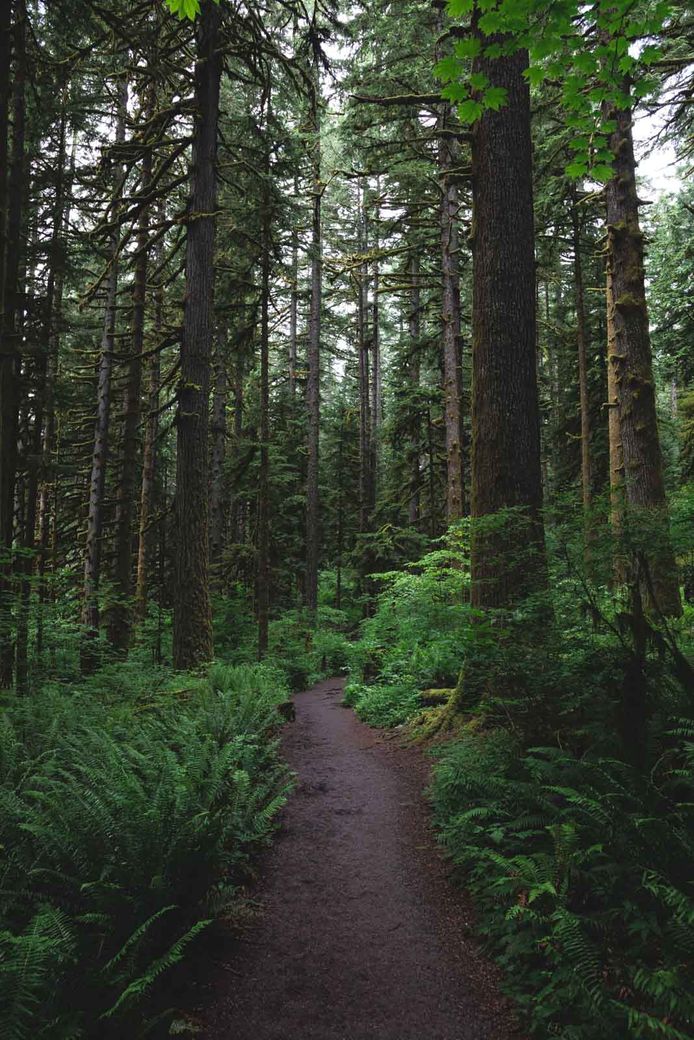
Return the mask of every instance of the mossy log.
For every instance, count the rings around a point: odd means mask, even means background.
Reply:
[[[447,704],[455,693],[454,689],[441,688],[439,689],[432,688],[420,692],[419,696],[422,707],[434,707]]]

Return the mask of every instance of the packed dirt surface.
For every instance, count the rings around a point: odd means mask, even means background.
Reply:
[[[473,924],[464,896],[453,888],[430,832],[422,794],[427,766],[419,752],[399,747],[393,737],[368,728],[341,704],[344,682],[332,679],[296,696],[296,721],[286,727],[283,744],[286,758],[298,775],[298,786],[283,813],[281,832],[263,864],[262,879],[252,894],[262,908],[237,939],[225,946],[223,960],[203,1000],[206,1040],[504,1040],[517,1036],[508,1007],[497,993],[495,975],[469,935]]]

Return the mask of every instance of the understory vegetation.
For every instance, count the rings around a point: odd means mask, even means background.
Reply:
[[[353,649],[346,698],[364,720],[376,726],[402,726],[412,739],[438,735],[430,796],[440,840],[461,882],[474,896],[480,928],[532,1035],[577,1040],[612,1038],[686,1040],[694,1027],[694,714],[694,673],[689,662],[694,645],[694,614],[689,604],[676,622],[646,614],[639,585],[617,595],[595,579],[600,569],[600,538],[593,539],[589,569],[566,525],[551,527],[551,592],[514,611],[475,611],[469,604],[469,568],[460,529],[452,536],[457,548],[439,548],[402,572],[378,576],[384,585]],[[672,529],[683,561],[691,549],[691,495],[683,492]]]
[[[289,695],[280,675],[270,665],[213,665],[204,677],[175,674],[134,655],[128,663],[108,666],[81,684],[48,683],[30,698],[4,700],[0,729],[0,1033],[5,1040],[142,1036],[172,1017],[168,1007],[172,973],[217,914],[233,912],[240,884],[248,877],[253,854],[271,833],[275,816],[290,787],[290,776],[277,756],[278,703]]]

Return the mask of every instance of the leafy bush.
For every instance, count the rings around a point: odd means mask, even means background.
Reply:
[[[420,709],[421,705],[417,690],[411,685],[404,684],[390,685],[378,685],[350,684],[346,689],[344,703],[355,708],[357,715],[370,725],[378,727],[392,727],[407,722]]]
[[[350,675],[361,691],[353,703],[361,717],[378,725],[394,725],[405,721],[420,709],[417,690],[455,686],[466,651],[483,637],[484,627],[473,623],[477,616],[468,603],[469,569],[465,543],[465,527],[461,524],[453,528],[441,547],[409,565],[407,570],[374,575],[382,585],[373,615],[362,622],[359,640],[349,647]]]
[[[134,694],[128,689],[129,667],[95,676],[81,689],[48,688],[34,697],[8,702],[0,726],[0,1033],[9,1039],[142,1036],[147,1016],[160,1005],[163,980],[218,911],[234,899],[235,887],[247,872],[254,849],[267,839],[288,788],[288,773],[279,763],[273,733],[279,723],[275,705],[288,695],[276,672],[263,666],[213,667],[205,680],[149,672],[149,692],[142,682]]]
[[[637,1040],[686,1040],[694,1025],[694,888],[690,870],[694,855],[694,725],[689,721],[675,724],[667,733],[667,746],[652,773],[644,774],[618,760],[587,756],[580,758],[554,746],[524,751],[507,731],[474,732],[446,748],[435,771],[432,797],[442,841],[480,909],[482,926],[500,963],[507,969],[507,986],[525,1012],[535,1036],[583,1040],[628,1036]]]

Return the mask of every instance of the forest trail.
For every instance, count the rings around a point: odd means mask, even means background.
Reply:
[[[344,681],[334,678],[296,696],[296,721],[285,728],[284,755],[298,775],[298,786],[284,811],[281,831],[265,862],[261,881],[253,894],[263,910],[224,954],[224,962],[213,980],[204,1019],[206,1040],[505,1040],[516,1035],[508,1009],[496,988],[493,971],[469,936],[471,920],[464,898],[446,879],[446,867],[435,849],[421,792],[427,771],[419,753],[396,746],[394,741],[367,727],[341,705]]]

